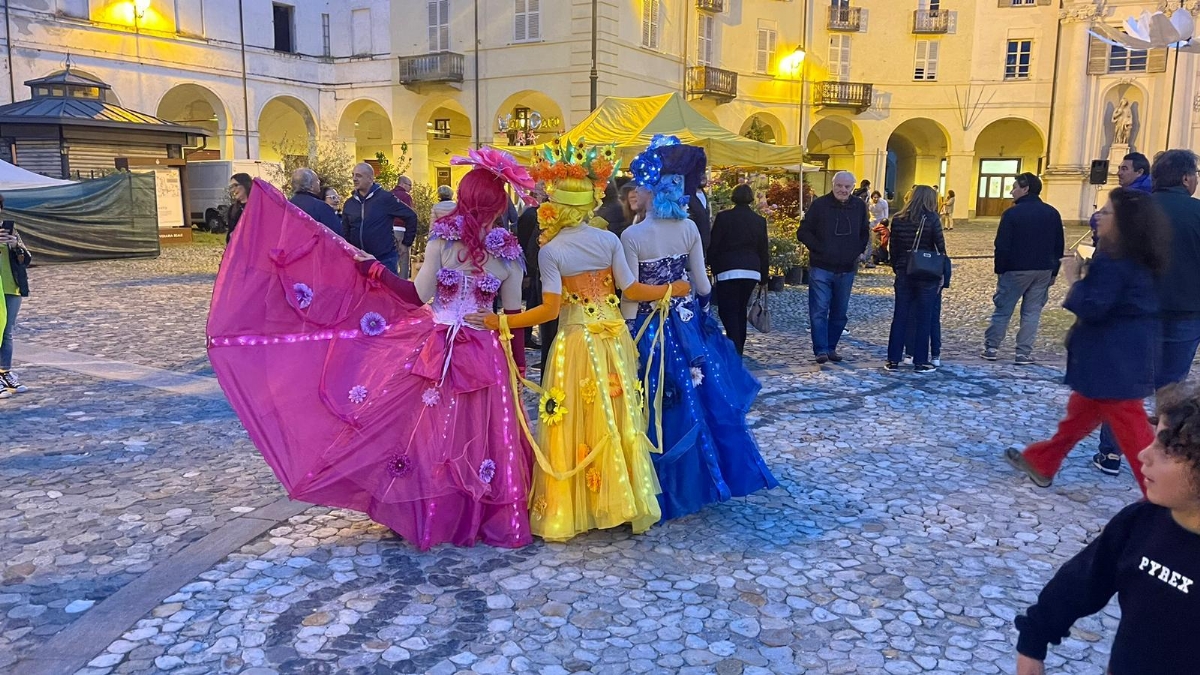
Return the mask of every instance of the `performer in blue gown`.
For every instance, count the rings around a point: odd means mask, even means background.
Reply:
[[[675,137],[655,137],[653,144],[631,164],[641,201],[650,204],[645,220],[623,231],[621,241],[630,266],[642,283],[659,285],[681,280],[690,281],[694,294],[671,299],[668,310],[662,303],[623,303],[623,310],[638,341],[640,370],[651,405],[649,436],[663,452],[652,456],[662,489],[660,497],[664,521],[695,512],[708,503],[726,500],[778,485],[765,463],[745,418],[761,386],[743,364],[732,342],[723,335],[716,320],[705,311],[712,288],[706,273],[703,248],[697,226],[686,217],[689,198],[697,190],[707,162],[702,148],[681,145]]]

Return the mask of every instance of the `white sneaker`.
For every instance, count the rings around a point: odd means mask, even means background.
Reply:
[[[910,356],[905,356],[902,361],[902,365],[910,366],[914,364],[914,359]]]
[[[941,362],[940,358],[934,358],[931,360],[931,364],[936,367],[941,367]]]
[[[0,399],[4,399],[9,398],[13,396],[12,392],[6,388],[0,388]]]

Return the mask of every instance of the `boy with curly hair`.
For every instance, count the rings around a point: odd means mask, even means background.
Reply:
[[[1017,675],[1042,675],[1048,644],[1059,644],[1077,619],[1100,611],[1117,594],[1122,616],[1112,648],[1108,671],[1109,675],[1175,675],[1198,672],[1194,633],[1200,621],[1200,543],[1200,394],[1177,387],[1161,399],[1155,440],[1139,454],[1145,478],[1147,500],[1130,506],[1116,515],[1093,542],[1060,569],[1039,595],[1037,603],[1017,618]]]

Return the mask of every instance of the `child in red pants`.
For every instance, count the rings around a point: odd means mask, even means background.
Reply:
[[[1169,229],[1164,215],[1147,194],[1121,188],[1111,191],[1108,203],[1097,213],[1099,247],[1088,268],[1087,275],[1073,285],[1063,306],[1078,317],[1067,338],[1068,359],[1065,381],[1072,390],[1066,414],[1053,438],[1029,446],[1023,453],[1011,448],[1005,451],[1005,459],[1041,487],[1048,487],[1069,451],[1104,422],[1108,423],[1141,488],[1145,487],[1137,454],[1152,442],[1155,434],[1145,415],[1142,400],[1154,392],[1154,374],[1159,346],[1158,298],[1154,279],[1165,269],[1168,259]]]

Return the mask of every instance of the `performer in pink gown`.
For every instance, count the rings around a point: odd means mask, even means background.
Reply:
[[[424,263],[414,283],[404,281],[287,203],[279,192],[260,182],[226,254],[217,282],[208,325],[210,358],[222,386],[254,442],[293,498],[363,511],[423,550],[440,543],[521,547],[531,542],[527,503],[531,474],[531,452],[520,428],[502,347],[495,333],[467,327],[462,317],[480,310],[490,311],[497,297],[506,311],[519,311],[523,270],[520,246],[513,235],[494,225],[507,207],[506,182],[525,195],[532,184],[525,172],[503,153],[485,151],[458,162],[477,166],[461,180],[457,210],[433,224]],[[523,357],[523,345],[517,337],[512,351]]]

